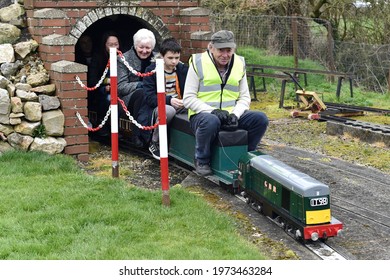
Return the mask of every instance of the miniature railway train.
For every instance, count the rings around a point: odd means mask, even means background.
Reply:
[[[329,186],[307,175],[260,151],[247,152],[247,132],[243,130],[229,131],[221,130],[213,144],[211,166],[213,174],[206,178],[228,189],[235,194],[241,194],[249,205],[259,212],[269,217],[278,224],[287,232],[298,240],[304,242],[311,240],[325,240],[329,237],[339,236],[343,228],[343,224],[331,215],[331,200]],[[169,126],[168,141],[169,145],[168,152],[169,157],[179,163],[194,169],[194,162],[195,138],[189,126],[188,115],[184,112],[175,116]],[[119,131],[127,136],[131,134],[131,121],[121,118],[119,122]]]

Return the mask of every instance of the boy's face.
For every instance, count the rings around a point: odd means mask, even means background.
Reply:
[[[170,51],[169,51],[163,56],[164,64],[164,70],[165,70],[170,72],[174,70],[177,64],[179,63],[180,59],[180,53],[174,53]]]

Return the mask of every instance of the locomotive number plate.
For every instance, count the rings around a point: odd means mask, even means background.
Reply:
[[[314,198],[310,200],[310,206],[314,207],[316,206],[320,206],[327,205],[328,203],[328,198],[326,197],[322,197],[320,198]]]

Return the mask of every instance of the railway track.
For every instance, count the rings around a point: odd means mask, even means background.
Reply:
[[[323,242],[319,241],[315,242],[314,242],[303,245],[309,250],[318,256],[320,259],[325,260],[345,260],[347,259],[330,246]]]
[[[319,113],[320,117],[319,121],[331,121],[344,124],[342,125],[351,126],[357,128],[369,130],[386,135],[390,135],[390,126],[361,121],[342,116],[337,116],[337,114],[351,114],[358,113],[371,112],[390,116],[390,110],[383,109],[377,108],[365,107],[349,105],[332,103],[325,103],[328,108],[324,111]]]
[[[326,115],[320,114],[320,121],[332,121],[336,122],[341,123],[347,126],[351,126],[357,128],[369,130],[384,134],[385,135],[390,135],[390,126],[386,125],[382,125],[368,122],[364,122],[344,117],[337,116],[331,115]]]
[[[333,202],[332,206],[350,214],[374,225],[376,228],[381,227],[386,231],[390,231],[390,216],[384,214],[362,206],[355,204],[351,203],[348,201],[339,197],[332,196],[332,202]]]
[[[328,102],[324,102],[328,109],[333,110],[339,110],[341,111],[346,110],[350,110],[361,111],[370,112],[387,115],[390,115],[390,110],[383,109],[379,108],[366,107],[362,106],[358,106],[350,105],[335,103]]]

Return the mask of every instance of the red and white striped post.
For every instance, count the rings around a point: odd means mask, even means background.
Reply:
[[[111,117],[111,138],[112,160],[112,177],[119,177],[119,165],[118,158],[119,160],[118,152],[119,154],[118,143],[118,117],[117,84],[117,48],[110,48],[110,95]]]
[[[164,67],[164,63],[163,59],[156,59],[156,69],[157,89],[158,107],[159,129],[159,136],[160,158],[161,179],[162,187],[162,201],[163,205],[168,206],[170,205],[169,187],[168,164],[168,145],[167,136],[166,113],[166,106],[165,82]]]

